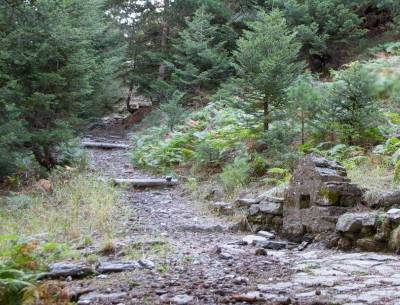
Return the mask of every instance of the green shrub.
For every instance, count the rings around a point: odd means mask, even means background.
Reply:
[[[231,192],[237,189],[246,185],[250,180],[249,174],[250,170],[249,161],[248,163],[248,158],[242,157],[236,157],[233,163],[229,164],[224,167],[222,172],[219,176],[222,184],[226,192]]]
[[[219,169],[226,163],[232,160],[232,156],[245,152],[247,148],[244,143],[254,141],[260,137],[261,133],[259,129],[247,125],[246,118],[241,117],[245,114],[239,110],[221,107],[219,104],[210,104],[203,109],[190,114],[185,124],[176,126],[173,132],[169,132],[161,127],[148,129],[143,133],[137,133],[133,139],[134,143],[134,149],[132,155],[132,162],[137,166],[159,172],[163,172],[170,171],[173,166],[186,166],[193,167],[194,170],[201,170],[206,168]]]
[[[399,184],[400,182],[400,160],[396,163],[394,171],[394,175],[393,179],[394,183]]]
[[[252,159],[249,165],[250,167],[250,172],[251,176],[258,177],[265,175],[267,170],[266,161],[264,157],[258,154],[254,154],[252,157]]]
[[[11,305],[28,304],[28,301],[35,301],[36,298],[30,293],[30,289],[35,288],[34,282],[36,278],[35,274],[28,273],[20,270],[12,269],[6,266],[0,264],[0,304],[9,304]]]

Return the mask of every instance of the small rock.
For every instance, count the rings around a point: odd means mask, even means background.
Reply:
[[[139,265],[144,268],[147,269],[154,269],[155,267],[155,263],[150,260],[146,259],[142,259],[138,261]]]
[[[241,294],[233,295],[232,298],[234,301],[239,302],[243,302],[254,303],[264,301],[266,301],[266,299],[263,293],[256,291],[251,291],[245,294]]]
[[[53,188],[52,184],[49,180],[45,179],[40,179],[37,183],[37,185],[45,191],[49,193],[52,192]]]
[[[400,222],[400,209],[391,209],[386,213],[385,218],[388,219],[391,223],[395,224],[399,224]]]
[[[309,241],[304,241],[297,247],[298,251],[302,251],[307,248],[310,243]]]
[[[185,294],[183,295],[177,295],[170,299],[171,302],[180,305],[184,305],[189,304],[193,301],[193,297]]]
[[[267,255],[267,251],[263,248],[259,248],[255,250],[255,255],[258,256],[265,256]]]
[[[237,277],[233,279],[233,283],[239,285],[244,284],[248,284],[249,280],[248,278],[244,277]]]
[[[215,203],[211,204],[211,208],[219,213],[223,215],[233,215],[234,213],[233,209],[231,204],[224,202],[213,202]]]
[[[233,259],[233,257],[230,253],[224,252],[223,252],[219,254],[219,257],[226,260]]]
[[[315,295],[319,295],[317,296],[321,295],[321,289],[319,288],[317,288],[315,292]]]

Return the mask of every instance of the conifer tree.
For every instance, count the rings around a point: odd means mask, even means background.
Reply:
[[[360,62],[353,62],[347,69],[334,73],[334,83],[330,86],[329,111],[331,118],[336,124],[336,132],[341,140],[351,145],[357,144],[358,140],[362,140],[363,135],[367,135],[368,131],[379,126],[380,120],[379,110],[377,104],[377,97],[374,91],[374,78]]]
[[[22,136],[15,137],[11,132],[4,141],[11,152],[19,148],[26,152],[32,153],[39,164],[49,169],[59,163],[58,150],[60,143],[67,141],[72,135],[71,127],[85,119],[99,115],[116,100],[112,92],[119,92],[115,89],[113,76],[119,61],[118,44],[114,31],[107,21],[102,0],[91,0],[87,1],[71,0],[55,1],[39,0],[37,1],[19,1],[12,5],[2,2],[0,10],[0,105],[6,105],[5,110],[0,110],[0,129],[10,130],[10,120],[16,120]],[[12,111],[12,117],[6,117]]]
[[[217,26],[211,24],[212,19],[212,15],[206,12],[205,6],[202,6],[196,11],[192,20],[187,23],[187,27],[181,32],[179,37],[174,44],[173,47],[176,53],[173,57],[173,61],[172,68],[173,70],[171,78],[173,83],[179,90],[194,93],[199,93],[203,90],[206,90],[214,87],[228,76],[230,68],[230,63],[226,54],[223,48],[223,43],[214,41],[218,31]]]
[[[275,10],[268,14],[260,10],[258,18],[254,21],[248,23],[249,30],[245,31],[243,37],[238,40],[237,49],[234,54],[238,76],[251,94],[252,103],[263,108],[263,119],[265,131],[269,129],[270,119],[270,113],[282,107],[284,102],[285,91],[304,67],[303,63],[297,62],[299,52],[301,45],[296,38],[296,34],[289,29],[280,11]]]
[[[306,139],[307,129],[315,118],[320,110],[322,101],[322,90],[317,87],[317,82],[310,73],[301,75],[288,90],[288,98],[289,102],[288,113],[295,122],[300,124],[300,130],[301,144],[304,144]]]

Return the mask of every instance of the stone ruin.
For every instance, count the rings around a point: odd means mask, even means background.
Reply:
[[[390,251],[400,253],[400,190],[389,193],[383,193],[372,202],[366,202],[364,195],[365,191],[349,180],[345,168],[336,162],[312,155],[308,155],[303,158],[294,172],[291,181],[279,197],[269,191],[254,199],[238,199],[235,206],[246,211],[248,223],[250,223],[253,231],[267,230],[275,232],[279,235],[295,242],[307,241],[313,238],[323,242],[328,246],[347,250],[356,248],[367,251]]]
[[[334,231],[338,217],[362,202],[363,194],[362,190],[355,184],[351,183],[347,175],[345,168],[335,161],[330,161],[320,157],[310,155],[303,158],[300,162],[292,177],[289,185],[284,194],[282,234],[290,239],[300,239],[306,234],[315,235],[321,233]]]

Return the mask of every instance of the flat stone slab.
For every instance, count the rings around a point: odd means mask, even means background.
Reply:
[[[81,146],[87,148],[92,148],[109,149],[128,149],[130,145],[115,143],[98,142],[94,142],[84,141],[86,142],[82,142]]]
[[[110,273],[121,272],[130,271],[136,269],[141,266],[136,262],[102,262],[97,266],[96,270],[100,273]]]
[[[256,244],[266,249],[276,250],[280,250],[285,249],[288,247],[288,244],[285,242],[269,240]]]
[[[70,277],[75,278],[81,278],[93,274],[94,272],[93,268],[83,263],[63,262],[59,262],[49,266],[50,271],[42,275],[41,278],[46,278],[53,279]]]
[[[183,225],[177,226],[177,229],[182,231],[186,231],[198,233],[220,233],[226,231],[228,229],[221,225],[210,225],[192,224]]]
[[[104,303],[109,304],[117,304],[118,301],[122,301],[127,297],[127,293],[111,293],[109,294],[93,294],[85,295],[79,298],[77,305],[93,305],[101,303],[104,304]]]
[[[243,241],[244,242],[249,245],[257,245],[262,244],[268,241],[268,239],[264,237],[256,235],[247,235],[242,239]]]
[[[260,231],[256,233],[258,234],[256,235],[263,237],[267,239],[273,239],[275,238],[275,234],[267,231]]]
[[[113,179],[113,183],[116,185],[125,185],[135,187],[165,187],[174,186],[178,184],[178,180],[170,178],[166,177],[168,178],[150,179]]]

